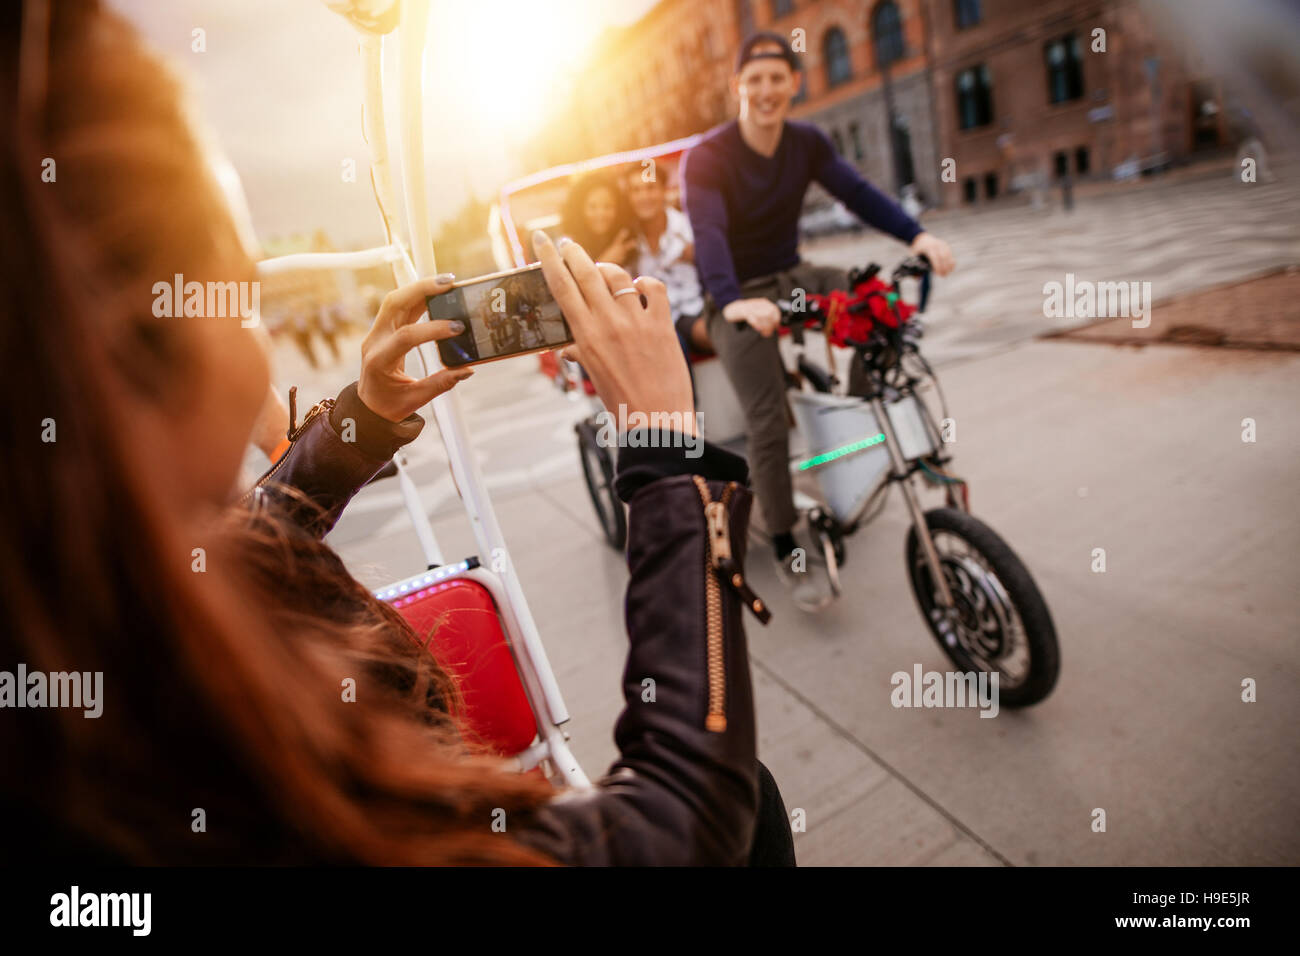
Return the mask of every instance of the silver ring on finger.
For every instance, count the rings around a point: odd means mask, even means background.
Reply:
[[[614,292],[613,297],[617,298],[617,297],[630,294],[639,294],[639,290],[634,287],[628,287]]]

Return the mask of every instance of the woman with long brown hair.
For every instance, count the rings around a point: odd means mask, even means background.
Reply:
[[[267,389],[263,352],[237,316],[189,315],[160,303],[159,282],[248,283],[255,277],[173,84],[123,21],[92,0],[28,1],[0,12],[0,123],[0,244],[4,494],[0,498],[0,671],[103,674],[100,716],[0,698],[0,809],[16,820],[0,856],[148,863],[742,863],[750,858],[758,793],[752,702],[739,599],[701,574],[708,551],[702,494],[722,501],[736,564],[743,558],[748,502],[742,462],[713,448],[692,462],[673,449],[624,449],[618,483],[631,508],[628,674],[657,676],[658,702],[641,706],[639,683],[629,686],[617,736],[622,757],[590,792],[561,795],[465,742],[454,719],[455,689],[396,614],[372,598],[321,540],[352,494],[422,427],[415,410],[468,375],[447,370],[417,381],[403,375],[403,356],[417,343],[452,334],[441,323],[421,322],[424,297],[447,287],[427,279],[389,295],[364,342],[361,379],[296,427],[290,449],[244,501],[229,500],[244,449]],[[690,411],[690,385],[668,323],[663,285],[635,280],[648,305],[612,293],[634,285],[626,273],[543,241],[538,251],[591,374],[606,401],[648,411]],[[355,704],[339,693],[345,677],[357,682]],[[342,419],[356,423],[356,442],[341,439]],[[504,810],[506,833],[491,827]]]
[[[564,234],[580,245],[593,260],[610,262],[623,266],[627,266],[636,249],[636,220],[615,173],[599,170],[581,176],[570,188],[562,210],[561,223]]]

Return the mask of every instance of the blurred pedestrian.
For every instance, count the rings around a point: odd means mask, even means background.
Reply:
[[[307,302],[295,302],[290,307],[290,331],[296,345],[313,369],[318,369],[320,365],[312,344],[312,325],[309,314]]]
[[[334,303],[322,303],[317,310],[316,318],[318,330],[333,355],[336,364],[342,360],[338,342],[339,331],[337,317],[338,304]]]

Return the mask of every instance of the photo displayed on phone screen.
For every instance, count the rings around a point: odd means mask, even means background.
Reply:
[[[538,265],[520,271],[473,280],[427,300],[429,315],[434,320],[459,319],[465,323],[465,331],[456,337],[439,341],[438,345],[444,364],[450,367],[482,362],[531,351],[554,348],[570,343],[573,339],[559,307],[551,295]]]

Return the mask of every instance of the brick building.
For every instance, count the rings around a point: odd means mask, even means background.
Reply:
[[[803,40],[805,85],[791,115],[812,122],[828,133],[840,154],[879,187],[897,196],[903,184],[916,183],[924,195],[932,197],[939,193],[939,161],[926,47],[926,26],[922,0],[821,0],[799,3],[788,0],[756,3],[761,27]]]
[[[762,28],[787,35],[803,58],[805,81],[791,115],[826,130],[841,155],[876,185],[896,195],[905,183],[915,183],[927,203],[946,206],[985,200],[1054,180],[1066,171],[1076,180],[1179,163],[1226,142],[1219,84],[1176,49],[1144,17],[1140,0],[661,0],[637,24],[607,33],[575,81],[571,103],[529,149],[528,164],[533,169],[659,143],[706,130],[734,115],[736,106],[727,89],[735,52],[743,35]],[[1099,50],[1095,30],[1104,30],[1104,52]],[[945,158],[955,179],[944,181]]]
[[[663,0],[634,25],[606,34],[575,84],[572,106],[539,137],[530,152],[530,165],[540,167],[663,142],[706,130],[734,116],[735,106],[727,88],[740,38],[758,28],[789,36],[804,60],[805,87],[791,115],[817,124],[831,136],[841,154],[875,182],[894,193],[904,182],[921,181],[931,196],[938,193],[938,169],[921,0]]]
[[[579,147],[561,162],[658,144],[706,130],[728,119],[730,107],[727,88],[731,61],[740,40],[732,0],[662,0],[634,25],[607,33],[582,72],[575,89],[573,114],[581,118],[579,127],[570,131]]]
[[[1196,62],[1171,46],[1144,16],[1137,0],[928,0],[932,78],[942,156],[953,158],[956,182],[944,182],[943,205],[984,201],[1009,191],[1056,182],[1065,172],[1075,179],[1133,173],[1181,162],[1226,143],[1218,82],[1196,72]]]

